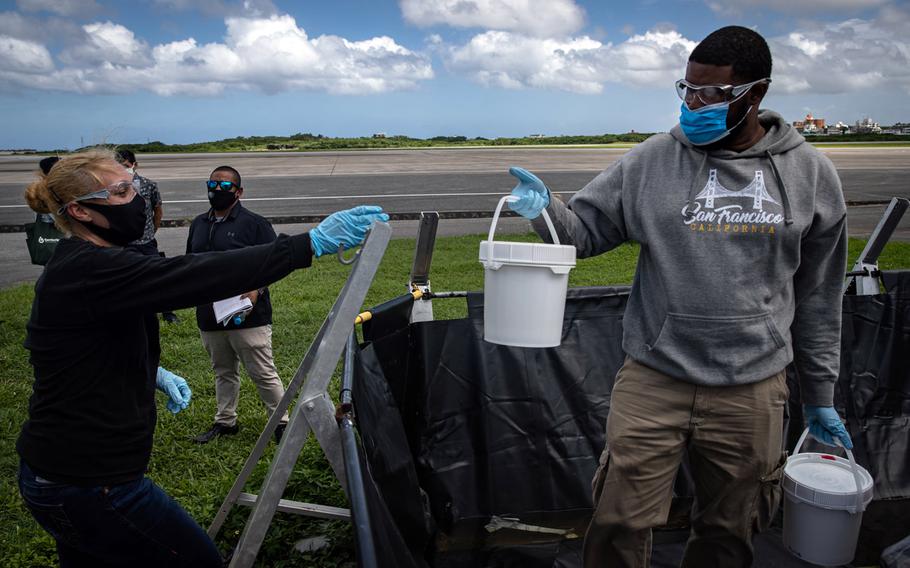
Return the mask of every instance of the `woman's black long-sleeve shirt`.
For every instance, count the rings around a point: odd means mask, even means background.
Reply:
[[[99,247],[80,239],[62,239],[37,283],[25,343],[35,375],[29,413],[17,443],[17,451],[37,474],[50,480],[88,486],[117,484],[143,476],[150,457],[156,417],[155,384],[160,351],[157,313],[194,306],[266,286],[298,268],[309,267],[312,257],[308,233],[291,237],[282,234],[273,243],[229,251],[187,255],[171,258],[148,256],[120,247]]]

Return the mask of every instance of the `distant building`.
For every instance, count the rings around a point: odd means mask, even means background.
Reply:
[[[802,131],[805,134],[822,134],[826,132],[825,119],[813,117],[811,113],[808,113],[804,119],[800,121],[795,121],[792,123],[795,129]]]
[[[387,137],[386,133],[382,132],[378,132],[380,133],[376,133],[372,134],[372,138],[377,139],[383,139]]]
[[[881,134],[903,135],[910,135],[910,124],[898,122],[889,127],[882,127]]]
[[[530,134],[527,138],[538,139],[544,138],[547,137],[543,134],[536,133],[538,134]]]
[[[847,124],[839,120],[833,127],[831,126],[828,127],[828,134],[848,134],[852,133],[851,127]]]
[[[875,122],[869,117],[864,117],[863,120],[855,122],[855,132],[861,134],[880,134],[882,130],[879,123]]]

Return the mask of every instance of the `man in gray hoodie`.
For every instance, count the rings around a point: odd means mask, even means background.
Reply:
[[[549,234],[538,214],[546,207],[562,242],[575,244],[580,258],[601,254],[628,240],[640,243],[641,250],[624,321],[623,347],[628,359],[616,376],[606,434],[607,443],[593,482],[595,511],[585,539],[585,566],[649,566],[651,528],[666,523],[676,469],[687,452],[697,493],[683,566],[751,566],[753,533],[767,528],[781,499],[783,409],[788,397],[784,368],[794,360],[799,374],[800,395],[811,432],[821,441],[853,446],[832,404],[839,363],[841,298],[846,259],[846,208],[835,167],[776,113],[758,108],[771,83],[771,54],[763,37],[748,28],[729,26],[711,33],[691,53],[684,78],[675,85],[682,101],[680,123],[668,134],[653,135],[604,171],[565,204],[551,197],[543,182],[520,167],[511,170],[519,179],[512,208],[529,219],[543,239]]]

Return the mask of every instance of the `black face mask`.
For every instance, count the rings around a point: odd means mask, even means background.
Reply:
[[[137,193],[130,202],[118,205],[105,205],[93,203],[81,202],[82,206],[101,213],[107,219],[110,226],[105,228],[93,223],[83,223],[87,228],[103,239],[115,245],[124,246],[142,237],[146,223],[146,200]]]
[[[215,211],[223,211],[229,208],[237,199],[236,193],[232,191],[218,190],[210,190],[208,193],[208,197],[210,204]]]

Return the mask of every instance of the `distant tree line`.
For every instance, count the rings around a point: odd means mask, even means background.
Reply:
[[[158,141],[143,143],[126,143],[116,146],[138,153],[197,153],[263,151],[269,150],[300,151],[389,148],[449,146],[491,146],[554,145],[606,144],[619,143],[638,143],[648,138],[652,133],[609,134],[577,136],[544,136],[490,139],[482,137],[469,138],[462,135],[436,136],[425,139],[414,138],[402,135],[377,137],[335,138],[313,133],[297,133],[290,136],[242,136],[215,141],[184,144],[168,144]]]
[[[469,138],[462,135],[442,135],[424,139],[400,135],[341,138],[334,138],[307,132],[284,136],[241,136],[214,141],[185,144],[168,144],[160,141],[118,144],[117,148],[129,149],[137,153],[206,153],[262,151],[303,151],[453,146],[529,146],[552,145],[594,145],[620,143],[640,143],[654,133],[639,133],[557,136],[500,137],[491,139],[480,137]],[[804,137],[810,142],[910,142],[910,136],[890,134],[871,134],[809,135]],[[30,149],[12,150],[16,154],[49,153]],[[52,152],[63,154],[67,150],[56,150]]]

